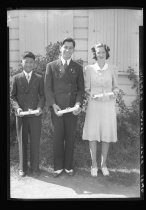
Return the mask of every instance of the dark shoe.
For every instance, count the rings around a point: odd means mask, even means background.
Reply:
[[[19,176],[22,177],[26,176],[26,173],[21,170],[19,170]]]
[[[41,173],[40,170],[34,171],[36,170],[32,171],[31,175],[32,173],[32,176],[36,177],[40,176]]]
[[[55,178],[61,175],[63,171],[63,169],[59,169],[61,170],[57,170],[53,172],[53,175]]]
[[[74,170],[73,169],[69,170],[65,169],[66,174],[70,176],[74,176]]]

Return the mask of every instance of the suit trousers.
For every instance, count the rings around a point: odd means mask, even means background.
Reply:
[[[73,115],[72,113],[68,113],[64,114],[63,115],[58,117],[54,112],[52,109],[51,114],[51,116],[54,129],[53,147],[54,159],[54,170],[66,169],[69,170],[73,169],[73,160],[74,142],[75,136],[74,136],[77,123],[77,116]]]
[[[27,152],[28,146],[28,137],[30,141],[30,169],[34,171],[37,171],[39,168],[39,156],[40,144],[41,126],[41,115],[39,116],[32,116],[16,117],[16,126],[17,134],[19,149],[19,169],[25,172],[27,171],[28,167],[28,150]]]

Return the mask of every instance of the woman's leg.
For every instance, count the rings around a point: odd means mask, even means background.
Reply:
[[[95,141],[89,141],[90,152],[91,156],[92,164],[92,168],[97,168],[97,142]]]
[[[101,159],[101,170],[104,176],[108,176],[109,174],[109,172],[106,166],[106,162],[109,148],[109,143],[105,142],[102,142],[102,146]]]
[[[109,148],[109,143],[105,142],[102,142],[102,146],[101,159],[101,168],[107,167],[106,166],[106,162]]]

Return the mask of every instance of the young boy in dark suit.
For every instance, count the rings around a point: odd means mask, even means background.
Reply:
[[[43,109],[45,102],[43,77],[33,71],[35,68],[35,56],[32,52],[26,51],[22,58],[22,63],[23,71],[20,73],[14,76],[12,86],[10,97],[12,105],[15,111],[16,117],[16,124],[17,136],[19,147],[19,175],[22,177],[26,175],[28,170],[27,150],[28,138],[29,136],[30,144],[30,170],[33,175],[39,175],[39,156],[41,128],[42,109]],[[21,114],[22,111],[27,111],[29,110],[38,110],[38,114],[22,115]]]

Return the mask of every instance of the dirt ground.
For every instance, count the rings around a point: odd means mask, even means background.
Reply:
[[[110,169],[110,177],[104,177],[100,171],[98,177],[95,178],[90,176],[90,171],[86,169],[77,169],[75,175],[72,177],[70,177],[64,173],[60,177],[54,178],[51,170],[43,168],[39,177],[34,177],[28,176],[21,178],[18,177],[18,172],[16,173],[10,172],[10,198],[34,199],[49,199],[84,198],[126,198],[140,198],[140,175],[139,170],[134,169],[132,170],[118,170]]]

